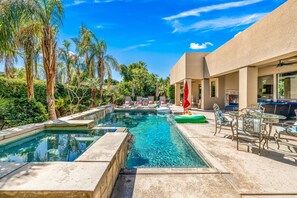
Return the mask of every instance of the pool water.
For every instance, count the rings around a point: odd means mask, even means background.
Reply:
[[[93,130],[83,131],[79,130],[71,131],[46,130],[38,133],[16,141],[4,145],[0,145],[0,162],[33,162],[56,161],[73,161],[81,155],[87,148],[101,137],[107,131],[99,130]]]
[[[171,115],[158,115],[154,113],[122,112],[115,112],[108,115],[102,120],[100,120],[97,124],[102,126],[123,127],[127,127],[131,133],[133,133],[135,137],[134,143],[128,157],[126,168],[155,167],[167,167],[178,168],[185,167],[183,168],[192,167],[207,167],[206,163],[202,159],[194,150],[183,137],[173,123],[169,121]]]

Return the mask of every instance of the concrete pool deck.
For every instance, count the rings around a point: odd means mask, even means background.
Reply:
[[[217,171],[211,172],[200,171],[191,173],[185,172],[162,170],[157,173],[153,171],[146,171],[143,169],[138,169],[133,173],[122,172],[119,177],[115,186],[112,197],[211,197],[297,197],[297,153],[291,153],[284,145],[278,150],[276,145],[273,140],[269,144],[269,149],[265,151],[259,156],[257,151],[253,149],[248,153],[246,146],[241,145],[238,152],[236,148],[236,141],[231,141],[231,130],[222,129],[221,133],[214,136],[214,116],[212,112],[200,111],[191,111],[195,114],[202,114],[206,116],[208,120],[208,124],[177,124],[178,128],[193,146],[194,148],[198,150]],[[173,107],[171,111],[182,111],[181,107]]]

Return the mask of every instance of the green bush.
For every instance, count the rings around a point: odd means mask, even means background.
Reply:
[[[48,115],[45,107],[42,103],[38,102],[35,100],[29,100],[26,98],[14,98],[16,99],[11,99],[9,103],[5,105],[7,106],[4,108],[8,110],[7,111],[4,119],[7,123],[9,127],[16,126],[25,125],[25,124],[42,122],[48,120]]]
[[[0,97],[0,130],[7,124],[6,119],[6,117],[8,112],[8,108],[9,100],[2,97]]]
[[[4,98],[27,98],[27,88],[26,81],[21,79],[9,79],[9,80],[4,77],[0,77],[0,95]],[[34,92],[35,100],[42,103],[43,105],[47,107],[46,94],[46,82],[44,81],[35,80],[34,83]],[[55,98],[64,98],[68,97],[67,89],[65,88],[63,84],[56,84],[55,87]],[[86,100],[84,100],[82,105],[88,106],[90,105],[90,101]],[[91,91],[88,91],[88,93],[87,98],[91,98]],[[79,94],[83,93],[79,89],[78,94]],[[80,88],[83,89],[85,88]]]

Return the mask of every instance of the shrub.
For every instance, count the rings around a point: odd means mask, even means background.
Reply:
[[[35,100],[29,100],[26,98],[17,98],[15,99],[11,99],[9,105],[6,105],[7,110],[7,114],[5,116],[5,120],[8,124],[9,127],[16,126],[25,125],[25,124],[42,122],[48,120],[48,115],[46,109],[42,103],[38,102]]]
[[[2,97],[0,97],[0,130],[7,124],[6,119],[6,117],[8,112],[8,108],[9,100],[6,99]]]

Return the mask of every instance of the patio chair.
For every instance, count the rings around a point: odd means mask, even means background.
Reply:
[[[148,96],[148,106],[149,108],[153,108],[155,106],[154,101],[154,96]]]
[[[239,128],[239,123],[237,123],[237,128],[236,126],[237,132],[237,150],[239,150],[239,144],[242,144],[247,146],[249,153],[250,147],[258,148],[258,152],[259,156],[261,153],[261,149],[262,141],[267,139],[267,133],[265,129],[265,125],[263,123],[263,119],[262,117],[263,113],[258,111],[254,111],[250,109],[246,108],[246,109],[241,110],[241,115],[240,113],[239,119],[241,123],[241,125]],[[264,150],[264,146],[263,144],[263,148]]]
[[[166,107],[167,106],[166,101],[166,97],[164,96],[160,96],[160,106],[162,107]]]
[[[254,104],[250,105],[246,108],[249,109],[262,113],[266,112],[265,111],[265,108],[260,104]]]
[[[276,127],[276,131],[274,135],[275,140],[278,146],[278,150],[280,147],[280,145],[286,145],[290,152],[293,152],[291,148],[295,148],[296,149],[295,151],[297,152],[297,122],[288,121],[286,122],[282,124],[284,125]]]
[[[127,108],[131,108],[132,102],[132,100],[130,96],[126,96],[125,101],[124,107]]]
[[[233,125],[234,127],[233,118],[231,118],[226,114],[225,114],[221,111],[219,106],[216,104],[213,105],[213,106],[215,118],[215,131],[214,135],[216,135],[217,131],[219,134],[223,126],[224,127],[230,127],[232,132],[232,142],[234,138],[234,132]],[[219,127],[219,132],[218,130]]]
[[[136,101],[136,107],[138,108],[143,107],[143,100],[141,96],[137,96]]]

